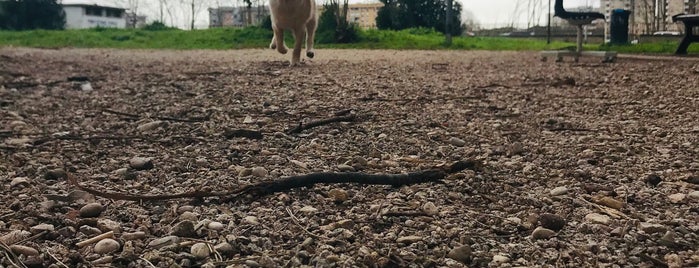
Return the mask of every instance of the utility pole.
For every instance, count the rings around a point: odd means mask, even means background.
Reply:
[[[547,27],[547,44],[550,44],[551,42],[551,22],[552,18],[551,11],[551,0],[548,1],[548,2]]]
[[[452,1],[454,0],[446,0],[447,4],[446,15],[445,29],[446,35],[446,46],[450,46],[452,42],[451,27],[452,21],[451,23],[452,11]]]

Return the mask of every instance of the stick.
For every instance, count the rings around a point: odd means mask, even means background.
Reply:
[[[338,116],[326,119],[316,121],[312,121],[306,124],[305,125],[301,123],[296,127],[292,129],[287,130],[286,133],[288,134],[292,134],[299,133],[305,130],[315,127],[337,122],[352,122],[356,119],[356,115],[348,115],[346,116]]]
[[[210,119],[210,115],[209,115],[202,117],[198,117],[186,119],[182,119],[178,118],[162,116],[156,116],[150,118],[168,121],[183,122],[193,123],[194,122],[200,122],[207,121]],[[102,112],[123,116],[138,119],[142,118],[141,116],[134,114],[119,111],[108,109],[103,109]]]
[[[95,243],[107,238],[111,238],[114,236],[114,232],[113,231],[109,231],[109,232],[104,233],[89,239],[76,243],[76,246],[80,248],[90,244]]]

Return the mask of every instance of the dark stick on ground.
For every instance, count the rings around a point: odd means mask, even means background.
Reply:
[[[206,115],[208,116],[189,118],[185,119],[163,116],[159,116],[149,117],[151,118],[160,120],[169,121],[189,123],[202,122],[207,121],[210,119],[210,115]],[[138,115],[109,109],[103,109],[103,112],[131,118],[136,119],[145,118],[149,118],[147,117],[142,117]]]
[[[352,122],[356,120],[356,115],[350,115],[342,116],[338,116],[322,120],[312,121],[306,124],[300,123],[294,128],[290,129],[285,132],[288,134],[295,134],[315,127],[329,124],[337,122]]]

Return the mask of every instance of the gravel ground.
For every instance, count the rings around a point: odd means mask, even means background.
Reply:
[[[282,56],[268,50],[205,51],[161,51],[70,49],[53,50],[4,48],[0,50],[0,192],[0,267],[24,264],[29,267],[239,267],[315,266],[320,267],[695,267],[699,266],[699,64],[696,60],[623,58],[605,65],[594,59],[563,63],[541,62],[534,52],[316,50],[317,59],[295,68],[287,67],[289,55]],[[479,161],[481,168],[449,174],[441,183],[423,183],[399,187],[349,184],[322,184],[261,196],[189,198],[136,202],[90,194],[66,180],[73,177],[94,191],[158,196],[188,192],[231,191],[250,184],[318,172],[356,171],[369,174],[398,174],[430,169],[463,160]],[[287,132],[298,125],[339,115],[350,115],[352,122],[336,122],[295,133]],[[239,130],[251,130],[245,138]]]

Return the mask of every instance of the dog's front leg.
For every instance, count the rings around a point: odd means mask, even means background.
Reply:
[[[301,49],[302,49],[303,42],[305,35],[305,27],[302,26],[293,30],[294,39],[295,39],[294,47],[292,57],[291,65],[294,66],[299,64],[300,62]]]
[[[284,43],[284,30],[277,27],[277,26],[273,25],[274,36],[273,37],[272,42],[270,45],[271,48],[274,49],[276,48],[277,51],[282,54],[286,54],[288,50]]]

